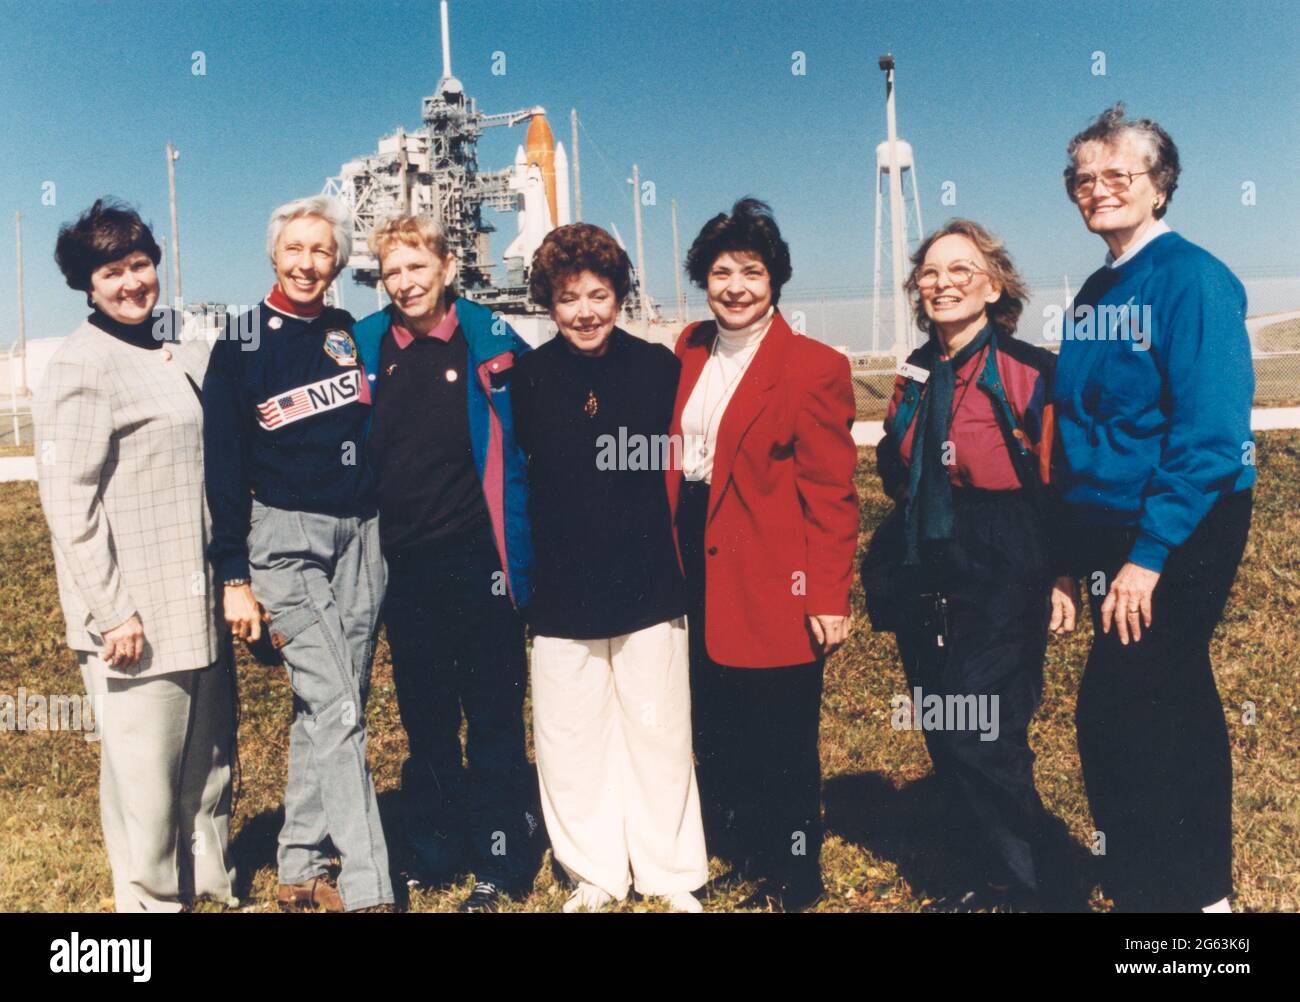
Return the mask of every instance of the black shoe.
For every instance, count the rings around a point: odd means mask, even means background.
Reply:
[[[487,881],[478,881],[469,895],[461,904],[458,910],[462,913],[493,913],[498,911],[501,900],[504,896],[503,892],[499,886]]]

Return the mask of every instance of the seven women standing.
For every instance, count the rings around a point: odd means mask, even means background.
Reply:
[[[153,337],[159,249],[137,215],[99,203],[59,237],[58,259],[70,286],[87,291],[95,311],[53,359],[37,405],[37,433],[55,443],[40,478],[68,630],[90,693],[104,697],[101,805],[119,909],[179,909],[198,893],[228,899],[230,661],[213,627],[212,589],[171,588],[172,578],[202,576],[206,516],[193,461],[205,461],[215,563],[228,624],[251,643],[268,620],[296,693],[278,899],[284,908],[391,909],[393,897],[365,745],[364,708],[386,571],[379,549],[378,496],[388,497],[383,545],[405,578],[388,620],[412,754],[403,785],[425,776],[441,792],[459,768],[457,701],[471,718],[471,764],[499,760],[496,806],[473,812],[497,835],[524,833],[519,611],[531,594],[528,508],[539,537],[534,690],[543,804],[557,859],[580,884],[565,909],[600,906],[636,887],[690,911],[705,874],[692,731],[711,845],[762,884],[751,902],[801,909],[821,895],[818,724],[824,660],[849,634],[848,585],[857,532],[852,386],[844,357],[793,332],[775,306],[791,271],[788,249],[766,205],[746,198],[703,228],[686,260],[716,319],[684,330],[674,359],[613,326],[631,281],[626,256],[602,230],[580,225],[553,231],[533,262],[532,290],[562,335],[530,359],[514,332],[498,351],[486,311],[445,293],[456,268],[443,237],[421,220],[395,220],[375,235],[393,307],[371,319],[359,352],[347,313],[323,308],[324,293],[349,255],[350,233],[338,208],[319,197],[277,209],[267,239],[278,282],[253,320],[260,346],[225,338],[213,354]],[[1245,547],[1254,478],[1249,417],[1253,386],[1243,287],[1223,264],[1162,222],[1180,172],[1176,147],[1156,122],[1126,120],[1117,105],[1071,141],[1065,187],[1087,226],[1111,252],[1074,301],[1054,382],[1052,355],[1012,340],[1024,293],[1003,247],[982,227],[957,219],[922,244],[908,285],[931,338],[900,374],[879,452],[881,478],[900,508],[884,528],[903,568],[892,617],[909,682],[932,694],[997,697],[997,733],[926,732],[933,760],[992,848],[989,884],[1040,893],[1060,832],[1034,791],[1027,727],[1040,692],[1044,631],[1073,628],[1074,582],[1054,576],[1068,548],[1072,572],[1090,574],[1095,635],[1077,706],[1080,752],[1096,823],[1106,839],[1105,889],[1122,909],[1226,909],[1231,886],[1231,759],[1207,648]],[[460,581],[435,604],[448,625],[498,646],[453,653],[461,679],[416,665],[429,589]],[[642,469],[601,467],[602,440],[668,442],[682,442],[681,464],[662,483]],[[421,408],[429,404],[424,368],[449,385],[436,437],[415,437],[395,372],[412,372]],[[522,878],[518,855],[480,878],[465,910],[488,910]],[[383,384],[392,417],[375,421],[375,447],[388,466],[379,496],[365,452],[373,392]],[[1053,405],[1060,423],[1058,546],[1048,545],[1046,494],[1053,459]],[[510,617],[472,620],[482,589],[510,604]],[[188,834],[211,839],[189,867],[177,845]],[[327,836],[344,859],[338,886],[330,879]],[[156,776],[147,793],[128,792],[126,773]],[[167,454],[168,483],[137,475]],[[184,608],[159,606],[161,593],[192,596]],[[487,685],[487,661],[515,667]],[[530,506],[522,477],[525,452],[535,493]]]

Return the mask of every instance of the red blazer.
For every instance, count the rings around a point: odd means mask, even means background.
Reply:
[[[849,364],[845,355],[792,331],[779,310],[722,417],[716,446],[705,535],[707,582],[705,601],[705,642],[710,659],[731,667],[764,668],[804,664],[820,658],[806,620],[808,614],[846,615],[859,527],[858,500],[853,478],[858,454],[851,435],[855,406]],[[687,326],[675,348],[682,366],[670,433],[680,437],[683,411],[710,354],[717,323],[710,321]],[[667,485],[674,521],[680,492],[681,471],[668,472]]]

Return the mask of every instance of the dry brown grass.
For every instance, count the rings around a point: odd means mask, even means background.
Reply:
[[[1275,432],[1260,436],[1260,479],[1250,543],[1224,620],[1216,634],[1212,651],[1230,730],[1235,777],[1234,800],[1236,908],[1263,911],[1300,909],[1300,769],[1296,682],[1300,675],[1300,534],[1294,521],[1300,506],[1300,432]],[[829,893],[820,909],[830,911],[916,911],[924,900],[953,887],[958,846],[950,846],[928,776],[929,762],[920,733],[893,731],[888,716],[890,698],[906,689],[891,637],[871,634],[861,616],[861,590],[855,585],[858,630],[828,667],[822,719],[822,753],[828,836],[822,860]],[[98,824],[96,746],[69,732],[0,732],[0,910],[102,910],[111,908],[111,884]],[[49,542],[32,483],[0,485],[0,693],[80,693],[75,659],[64,645]],[[248,910],[270,910],[275,888],[274,846],[285,773],[289,692],[283,673],[262,668],[240,657],[242,783],[234,836],[236,858],[251,875]],[[1074,697],[1090,634],[1086,624],[1077,635],[1049,647],[1044,698],[1032,731],[1039,788],[1047,805],[1068,823],[1080,845],[1092,828],[1079,770],[1073,721]],[[371,757],[385,815],[391,811],[404,749],[386,644],[380,643],[368,716]],[[863,545],[888,508],[865,452],[859,468]],[[529,911],[556,911],[565,895],[544,866],[531,896],[510,908]],[[413,895],[413,911],[451,910],[468,889],[464,886]],[[742,892],[710,900],[709,908],[734,907]],[[1242,723],[1242,704],[1255,704],[1257,723]],[[655,904],[628,902],[623,910],[654,910]],[[1093,908],[1106,907],[1094,893]]]

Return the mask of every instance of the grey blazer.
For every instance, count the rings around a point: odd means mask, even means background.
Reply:
[[[202,668],[218,660],[217,608],[212,573],[204,555],[211,528],[203,487],[202,407],[193,383],[201,388],[211,342],[190,338],[156,351],[133,346],[85,322],[67,338],[51,359],[34,400],[35,447],[40,499],[51,533],[67,642],[75,650],[100,650],[103,633],[139,613],[146,643],[139,665],[112,674],[134,678]]]

